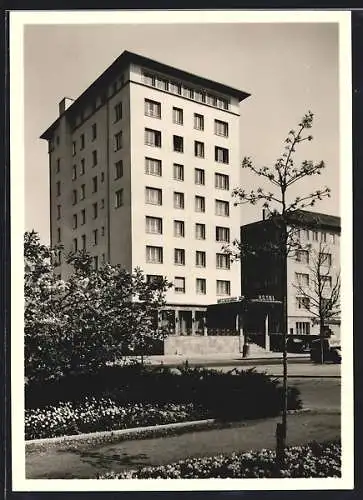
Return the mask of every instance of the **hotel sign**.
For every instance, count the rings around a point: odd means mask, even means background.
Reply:
[[[231,297],[218,299],[217,302],[218,303],[222,304],[224,303],[228,303],[242,301],[246,298],[243,296],[237,296],[235,297]]]

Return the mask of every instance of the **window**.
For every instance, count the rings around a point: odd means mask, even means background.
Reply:
[[[223,121],[217,120],[214,121],[215,127],[215,134],[219,136],[228,137],[228,123]]]
[[[185,86],[182,90],[182,94],[185,98],[186,97],[190,99],[193,99],[193,90],[190,88]]]
[[[216,189],[229,190],[229,176],[227,175],[216,173],[215,174],[215,187]]]
[[[331,266],[332,262],[332,257],[330,253],[322,253],[324,252],[320,253],[320,262],[322,265]]]
[[[216,285],[217,295],[230,295],[230,281],[222,280],[217,280]]]
[[[296,334],[299,335],[309,335],[310,333],[310,323],[308,322],[296,322]]]
[[[101,236],[104,236],[105,234],[105,228],[103,225],[101,228]]]
[[[216,255],[216,268],[219,269],[230,269],[230,257],[228,254],[218,253]]]
[[[303,273],[295,273],[295,275],[296,283],[300,286],[309,286],[309,274]]]
[[[105,178],[104,172],[101,172],[101,183],[103,183]]]
[[[204,149],[204,144],[203,142],[195,141],[194,144],[194,148],[195,156],[197,157],[204,158],[205,154]]]
[[[205,240],[206,235],[205,228],[205,224],[197,223],[196,222],[195,229],[195,235],[196,239],[203,240]]]
[[[155,79],[154,75],[153,75],[149,73],[143,73],[142,78],[143,83],[144,83],[151,86],[155,86]]]
[[[161,160],[146,157],[145,160],[145,173],[149,175],[161,176],[162,174],[162,164]]]
[[[73,214],[73,229],[76,229],[77,227],[77,214]]]
[[[229,101],[226,99],[218,97],[216,100],[216,103],[217,107],[223,109],[228,110],[229,106]]]
[[[92,126],[92,141],[94,141],[97,137],[97,125],[95,122]]]
[[[74,238],[72,242],[73,250],[75,252],[79,251],[78,250],[78,242],[77,238]]]
[[[98,215],[98,205],[97,203],[93,203],[92,208],[93,206],[93,219],[97,219]]]
[[[84,175],[85,173],[85,160],[83,157],[81,160],[80,175]]]
[[[161,118],[161,103],[147,99],[145,99],[144,104],[144,115],[156,118]]]
[[[310,231],[309,230],[305,230],[305,236],[308,241],[310,237]]]
[[[99,230],[95,229],[92,231],[93,239],[93,245],[97,245],[98,243],[98,231]]]
[[[304,264],[308,264],[309,262],[309,252],[306,250],[297,250],[296,253],[296,261],[300,262]]]
[[[81,144],[80,145],[80,150],[83,150],[85,147],[85,135],[83,134],[81,134],[80,139]]]
[[[324,311],[327,312],[332,310],[333,304],[332,300],[329,298],[321,298],[321,306]]]
[[[202,131],[204,130],[204,116],[196,113],[194,113],[194,129],[196,129]]]
[[[174,163],[173,166],[173,176],[174,180],[184,181],[184,167],[183,165]]]
[[[179,83],[173,82],[169,82],[169,91],[172,93],[181,95],[181,85]]]
[[[146,262],[149,263],[163,263],[163,249],[162,247],[152,246],[146,246]]]
[[[97,152],[97,150],[94,150],[92,153],[92,157],[93,167],[97,165],[98,161]]]
[[[93,266],[94,270],[97,270],[98,268],[98,256],[93,256]]]
[[[183,111],[181,108],[173,107],[172,113],[172,117],[173,123],[181,125],[183,125]]]
[[[59,228],[57,228],[57,241],[60,242],[61,242],[61,229]]]
[[[158,205],[162,205],[162,190],[156,188],[146,187],[145,194],[145,202],[148,204]]]
[[[217,214],[215,215],[228,217],[229,215],[229,202],[220,200],[215,200],[215,213]]]
[[[163,279],[162,275],[146,275],[146,281],[148,284],[155,283],[160,283],[164,280]]]
[[[86,222],[86,213],[85,209],[82,209],[81,212],[81,223],[83,226]]]
[[[84,234],[81,236],[82,246],[82,250],[86,250],[86,236]]]
[[[201,102],[205,102],[206,97],[204,92],[200,91],[194,91],[194,96],[195,100]]]
[[[332,244],[335,244],[335,235],[333,232],[331,235],[331,240]]]
[[[195,196],[195,211],[204,213],[205,211],[205,197],[199,196]]]
[[[72,156],[75,156],[76,154],[76,141],[73,141],[72,144]]]
[[[60,163],[61,161],[58,157],[56,165],[56,173],[59,173],[60,171]]]
[[[174,192],[174,208],[179,209],[184,209],[184,193],[176,192]]]
[[[214,95],[208,94],[206,96],[206,103],[212,106],[216,106],[216,97]]]
[[[146,216],[146,231],[147,233],[156,234],[162,234],[162,218],[153,217],[149,216]]]
[[[156,77],[155,80],[156,87],[162,90],[168,90],[168,81],[162,78],[158,77]]]
[[[83,200],[85,199],[85,184],[82,184],[81,187],[80,195],[80,199]]]
[[[205,185],[205,171],[202,169],[195,168],[195,184],[200,185]]]
[[[102,253],[102,262],[104,265],[106,261],[106,257],[105,253]]]
[[[179,265],[185,265],[185,250],[176,248],[175,250],[174,248],[174,264]]]
[[[313,241],[318,241],[318,233],[317,231],[313,231],[312,236],[313,236],[312,240],[313,238]]]
[[[325,284],[327,284],[331,289],[332,285],[332,277],[327,275],[322,275],[321,277],[321,281],[324,287]]]
[[[96,193],[98,190],[98,181],[97,176],[96,176],[92,178],[92,181],[93,193]]]
[[[124,161],[120,160],[115,163],[115,179],[118,179],[122,177],[123,175],[123,162]]]
[[[183,153],[183,137],[175,135],[173,137],[173,149],[176,153],[177,152]]]
[[[114,151],[118,151],[118,150],[122,149],[122,131],[120,131],[114,135]]]
[[[116,104],[114,108],[114,116],[115,114],[114,122],[117,122],[122,119],[123,112],[122,111],[122,102],[120,102]]]
[[[298,309],[309,309],[310,305],[310,299],[307,297],[296,297],[296,305]]]
[[[77,167],[78,166],[74,165],[72,167],[72,180],[76,180],[77,178]]]
[[[206,267],[206,252],[202,251],[196,251],[196,266],[199,267]]]
[[[123,206],[123,189],[120,189],[115,192],[115,208],[119,208],[119,207]]]
[[[326,234],[325,232],[321,232],[321,240],[322,242],[326,242]]]
[[[60,196],[61,194],[61,185],[60,181],[57,181],[56,186],[56,196]]]
[[[77,190],[73,190],[72,193],[72,203],[74,206],[77,202]]]
[[[198,278],[196,280],[196,293],[199,294],[206,294],[206,279]]]
[[[185,235],[185,228],[184,221],[174,220],[174,236],[177,237],[184,237]]]
[[[104,204],[105,206],[104,201],[104,199],[101,199],[100,204],[100,208],[103,209],[104,209]]]
[[[61,205],[57,205],[57,219],[60,219],[61,217]]]
[[[185,293],[185,278],[183,277],[175,277],[174,280],[174,289],[176,293]]]
[[[220,148],[222,147],[215,146],[215,161],[218,162],[228,164],[229,162],[229,150],[225,148]]]
[[[154,130],[146,128],[145,129],[144,137],[145,143],[145,144],[150,146],[157,147],[161,147],[161,132],[159,131]]]

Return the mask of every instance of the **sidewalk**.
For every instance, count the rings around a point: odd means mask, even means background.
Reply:
[[[282,360],[282,353],[278,352],[260,352],[257,354],[251,355],[245,358],[243,358],[241,353],[221,353],[202,355],[158,355],[150,356],[146,358],[148,362],[154,365],[160,364],[171,365],[181,365],[187,361],[191,364],[199,364],[201,365],[223,363],[224,365],[228,360],[232,364],[237,362],[240,363],[251,363],[255,361]],[[288,353],[287,358],[293,360],[310,360],[310,353],[297,354],[293,353]]]
[[[274,449],[275,444],[276,423],[280,421],[279,417],[261,420],[244,422],[225,428],[200,431],[165,437],[106,444],[90,444],[77,447],[73,446],[63,450],[52,449],[27,454],[26,467],[26,478],[31,479],[59,479],[92,478],[105,472],[126,470],[148,465],[154,465],[171,463],[189,457],[211,456],[223,453],[227,454],[265,448]],[[298,445],[305,444],[314,440],[322,441],[340,438],[340,412],[324,412],[288,415],[288,445]]]

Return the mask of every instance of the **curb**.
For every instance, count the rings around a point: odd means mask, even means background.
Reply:
[[[76,443],[84,441],[94,440],[101,442],[107,442],[119,438],[124,438],[121,440],[128,440],[141,438],[146,439],[149,437],[162,437],[164,431],[172,430],[176,431],[180,430],[185,432],[188,431],[208,429],[210,427],[215,425],[219,426],[222,423],[214,419],[203,420],[165,424],[107,431],[102,431],[73,435],[69,435],[50,438],[43,438],[25,441],[25,445],[26,451],[33,451],[32,448],[42,448],[42,446],[51,446]],[[337,410],[332,410],[308,408],[293,410],[288,410],[288,415],[292,415],[310,413],[337,414],[341,412]],[[254,420],[238,421],[239,424],[243,422],[251,422]],[[266,420],[264,419],[255,419],[255,421]],[[233,425],[233,422],[228,422],[228,425]],[[278,418],[279,416],[267,418]]]

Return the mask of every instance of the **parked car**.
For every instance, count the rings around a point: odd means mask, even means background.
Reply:
[[[311,346],[310,353],[310,357],[311,361],[315,362],[320,363],[322,359],[322,347],[323,349],[323,358],[324,362],[341,363],[341,347],[336,345],[332,346],[330,345],[328,339],[317,339],[312,341]]]

